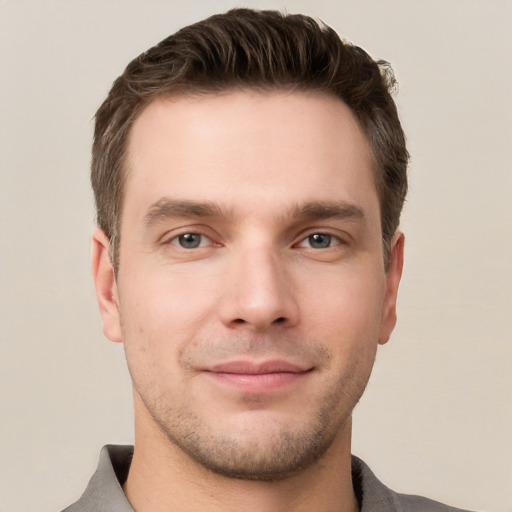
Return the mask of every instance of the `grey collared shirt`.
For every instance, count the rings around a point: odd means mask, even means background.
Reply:
[[[98,467],[81,498],[75,503],[61,512],[134,512],[121,488],[127,477],[133,454],[133,446],[107,445],[101,450]],[[355,493],[359,502],[360,512],[470,512],[466,510],[457,509],[423,497],[400,494],[391,490],[379,481],[367,465],[359,458],[352,456],[352,478]]]

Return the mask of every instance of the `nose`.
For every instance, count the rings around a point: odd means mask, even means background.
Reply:
[[[224,324],[230,328],[259,332],[264,331],[272,326],[289,326],[296,325],[299,319],[299,309],[293,289],[293,281],[285,263],[270,249],[253,249],[236,255],[230,259],[224,289],[223,297],[219,305],[221,319]]]

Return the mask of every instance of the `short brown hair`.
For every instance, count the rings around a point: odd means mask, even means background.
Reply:
[[[388,264],[390,241],[397,228],[407,189],[407,169],[408,157],[404,135],[391,94],[395,85],[394,75],[388,63],[382,60],[374,61],[364,50],[341,39],[333,29],[303,15],[287,15],[274,11],[259,11],[247,9],[234,9],[224,14],[216,15],[182,29],[134,59],[113,85],[106,99],[96,113],[92,160],[91,181],[95,196],[98,225],[110,239],[112,247],[111,259],[116,270],[119,263],[119,237],[125,175],[124,168],[130,129],[142,110],[155,98],[177,93],[192,94],[212,93],[234,89],[285,89],[305,91],[322,91],[336,96],[346,103],[358,120],[369,142],[375,166],[375,176],[380,204],[385,268]]]

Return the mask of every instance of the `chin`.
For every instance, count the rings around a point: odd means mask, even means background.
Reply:
[[[193,461],[213,473],[229,478],[256,481],[276,481],[288,478],[309,468],[322,458],[333,444],[337,436],[343,437],[343,433],[347,432],[350,439],[350,413],[346,414],[336,422],[325,412],[312,421],[311,417],[308,422],[300,428],[287,426],[269,418],[262,422],[260,418],[246,421],[243,426],[239,424],[214,428],[212,425],[199,424],[196,417],[193,426],[190,419],[181,422],[180,429],[173,425],[159,423],[160,429],[170,442]]]

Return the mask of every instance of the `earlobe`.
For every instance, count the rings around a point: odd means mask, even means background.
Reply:
[[[122,342],[118,304],[118,293],[115,273],[112,264],[110,256],[110,243],[108,238],[102,230],[98,229],[92,234],[92,244],[91,257],[92,271],[95,287],[97,300],[103,323],[103,332],[108,339],[115,342]]]
[[[382,311],[381,330],[379,341],[380,344],[386,344],[396,324],[397,317],[396,314],[396,304],[399,285],[402,273],[404,253],[404,235],[400,232],[396,232],[391,242],[390,253],[390,263],[386,275],[386,287]]]

